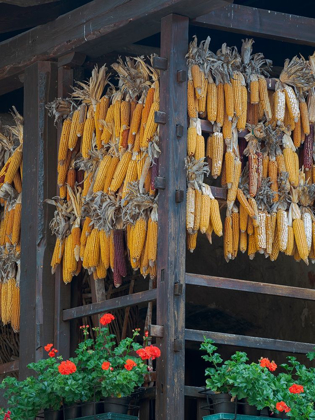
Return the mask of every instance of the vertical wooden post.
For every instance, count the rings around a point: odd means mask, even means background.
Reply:
[[[164,420],[173,419],[184,420],[184,393],[185,359],[185,245],[186,238],[185,227],[185,205],[186,179],[184,165],[186,154],[187,114],[187,88],[183,71],[186,71],[185,55],[188,48],[188,36],[189,22],[188,18],[177,15],[170,15],[162,18],[161,35],[161,57],[166,58],[168,62],[167,70],[161,71],[160,84],[160,110],[166,113],[166,125],[160,125],[160,141],[162,153],[159,160],[159,176],[165,178],[165,189],[159,189],[159,218],[158,269],[157,320],[158,324],[164,326],[164,335],[159,344],[163,355],[157,361],[157,386],[156,419]],[[182,193],[182,199],[175,200],[175,196],[180,197]],[[176,191],[181,192],[176,195]]]
[[[62,269],[60,265],[57,268],[55,275],[55,308],[54,331],[54,346],[58,349],[59,355],[62,355],[64,359],[68,359],[70,356],[70,322],[64,322],[62,318],[62,311],[71,307],[71,285],[64,285],[62,278]],[[72,92],[71,86],[73,85],[73,69],[62,66],[58,68],[58,97],[65,98]],[[59,140],[62,128],[61,121],[58,125],[58,138]],[[59,196],[59,189],[57,186],[57,193]],[[57,142],[58,146],[59,148],[59,142]],[[56,157],[56,163],[57,161],[57,155]]]
[[[21,260],[21,309],[20,354],[20,378],[24,379],[28,374],[27,364],[43,357],[43,346],[53,341],[54,301],[54,280],[50,270],[50,261],[54,245],[54,240],[49,230],[49,223],[53,215],[54,208],[44,203],[45,199],[54,195],[56,186],[56,132],[53,119],[48,117],[46,103],[55,99],[57,92],[57,65],[50,62],[37,62],[25,70],[24,89],[24,134],[23,157],[23,193],[22,197]]]

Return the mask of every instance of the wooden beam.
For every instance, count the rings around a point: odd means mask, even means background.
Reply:
[[[49,223],[53,215],[54,208],[44,203],[45,198],[54,196],[56,189],[56,155],[57,151],[56,142],[56,130],[53,119],[48,117],[48,112],[45,106],[57,96],[57,65],[50,62],[39,62],[26,69],[25,74],[24,105],[23,183],[23,187],[26,192],[22,197],[21,246],[21,317],[20,340],[20,376],[23,380],[28,374],[27,364],[42,358],[44,354],[44,345],[53,342],[54,306],[54,278],[49,267],[54,246],[54,240],[49,229]]]
[[[56,20],[32,29],[27,32],[0,43],[0,54],[1,58],[0,75],[1,79],[23,72],[26,67],[39,60],[52,60],[75,50],[95,57],[120,48],[127,44],[133,43],[160,31],[160,19],[170,13],[177,12],[188,16],[192,18],[209,12],[230,2],[232,0],[193,0],[137,0],[95,0],[61,16]]]
[[[4,375],[5,374],[19,371],[19,360],[15,360],[2,364],[0,364],[0,375]]]
[[[315,19],[306,17],[277,12],[273,11],[234,4],[230,4],[222,8],[212,11],[206,15],[195,18],[192,22],[192,25],[238,33],[282,41],[291,43],[315,46]]]
[[[89,316],[107,311],[124,308],[130,306],[132,306],[156,300],[157,289],[140,292],[130,295],[123,296],[116,298],[111,299],[103,302],[95,303],[65,310],[63,312],[63,320],[67,321],[85,316]]]
[[[277,351],[292,353],[297,353],[306,354],[306,353],[314,350],[314,346],[315,344],[282,340],[238,335],[216,332],[187,329],[185,331],[185,337],[187,341],[193,341],[200,342],[204,341],[204,337],[212,339],[216,344],[220,344],[243,347]]]
[[[161,57],[167,59],[167,70],[161,70],[160,77],[160,91],[161,95],[160,108],[166,115],[166,123],[160,126],[160,147],[162,152],[159,161],[159,177],[165,177],[165,189],[159,190],[159,215],[157,277],[158,292],[157,299],[157,323],[165,328],[163,337],[158,340],[162,355],[157,361],[157,381],[156,420],[173,419],[184,419],[185,348],[185,339],[184,335],[185,321],[185,269],[186,237],[185,227],[186,203],[185,195],[186,189],[185,171],[182,163],[187,155],[186,143],[187,129],[187,91],[185,82],[178,82],[177,76],[178,71],[186,70],[186,63],[185,56],[188,44],[189,20],[185,17],[177,15],[170,15],[162,19],[161,32]],[[180,203],[175,201],[176,190],[182,192],[183,199]],[[180,138],[176,134],[176,125],[181,125],[183,129]],[[175,284],[181,285],[181,293],[174,293]]]
[[[45,4],[56,2],[58,2],[61,0],[0,0],[0,3],[6,3],[11,5],[15,5],[21,7],[27,7]]]
[[[250,281],[227,278],[218,277],[194,274],[186,273],[186,285],[190,285],[208,287],[232,290],[247,292],[292,298],[302,299],[304,300],[315,301],[315,290],[295,287]]]

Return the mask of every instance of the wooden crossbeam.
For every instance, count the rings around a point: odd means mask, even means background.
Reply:
[[[19,360],[15,360],[2,364],[0,364],[0,375],[4,375],[5,374],[19,371]]]
[[[217,332],[186,329],[185,332],[185,339],[188,341],[193,341],[200,342],[204,341],[204,337],[212,339],[217,344],[232,345],[241,347],[254,348],[284,352],[305,354],[314,350],[315,344],[282,340],[266,338],[247,336],[224,333]]]
[[[140,292],[129,295],[123,296],[105,301],[82,306],[64,310],[63,313],[63,320],[66,321],[86,316],[90,316],[104,312],[127,307],[156,300],[157,293],[156,289]]]
[[[223,8],[215,10],[203,16],[198,17],[192,21],[192,25],[249,35],[254,36],[273,39],[286,42],[306,45],[315,46],[315,19],[251,7],[234,4],[230,4]]]
[[[247,292],[292,298],[302,299],[311,301],[315,301],[315,290],[313,289],[302,288],[273,284],[251,281],[234,279],[203,275],[186,273],[186,285],[190,285],[208,287],[232,290]]]

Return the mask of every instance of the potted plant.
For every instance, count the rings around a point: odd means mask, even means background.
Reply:
[[[35,363],[31,363],[28,367],[36,373],[36,377],[31,376],[20,382],[15,378],[5,378],[0,387],[5,390],[5,396],[8,400],[11,413],[11,420],[26,420],[33,419],[40,411],[44,410],[45,419],[54,420],[79,418],[80,414],[80,408],[83,403],[83,415],[95,414],[95,403],[104,398],[115,398],[114,407],[127,412],[128,408],[128,401],[124,401],[123,397],[130,397],[134,390],[142,385],[144,381],[144,376],[150,369],[147,364],[147,360],[153,360],[161,355],[159,348],[147,345],[148,337],[144,337],[144,347],[134,341],[140,334],[138,329],[134,330],[132,338],[127,338],[116,344],[115,335],[109,334],[109,325],[115,317],[111,314],[106,314],[100,319],[101,327],[95,328],[96,336],[95,340],[89,338],[89,326],[83,326],[84,340],[78,347],[76,351],[76,357],[65,361],[57,355],[58,351],[50,343],[44,347],[49,357]],[[113,411],[113,404],[110,410]]]

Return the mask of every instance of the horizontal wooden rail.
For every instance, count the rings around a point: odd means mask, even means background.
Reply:
[[[155,288],[151,290],[145,291],[132,294],[115,298],[105,301],[82,306],[64,310],[63,313],[63,320],[66,321],[86,316],[89,316],[112,310],[124,308],[130,306],[136,305],[141,303],[145,303],[156,300],[157,292]]]
[[[191,285],[208,287],[232,290],[277,296],[315,301],[315,290],[282,285],[271,284],[252,281],[242,280],[195,274],[186,273],[185,282],[186,280],[186,285]]]
[[[190,341],[203,342],[204,337],[212,339],[217,344],[221,344],[260,349],[304,354],[314,350],[315,344],[274,339],[257,337],[237,335],[225,333],[198,330],[186,329],[185,332],[185,340]]]
[[[2,364],[0,364],[0,375],[4,375],[5,374],[19,371],[19,360],[15,360]]]
[[[213,11],[203,16],[198,17],[190,22],[194,25],[237,33],[266,38],[271,38],[280,41],[305,45],[315,46],[315,19],[306,17],[283,13],[240,5],[234,4],[230,4],[225,7]]]

